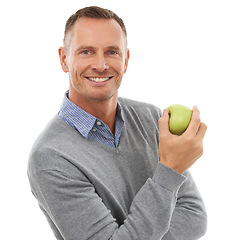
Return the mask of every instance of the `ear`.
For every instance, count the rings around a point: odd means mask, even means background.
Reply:
[[[67,56],[64,48],[62,47],[60,47],[58,51],[60,60],[60,62],[62,69],[65,73],[69,72],[68,66],[67,63]]]
[[[129,58],[130,56],[129,49],[127,49],[127,51],[125,59],[124,69],[124,73],[126,73],[128,65]]]

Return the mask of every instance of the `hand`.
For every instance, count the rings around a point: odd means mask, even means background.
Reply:
[[[163,116],[159,120],[159,152],[160,162],[165,165],[169,167],[182,174],[195,163],[198,158],[203,154],[203,139],[206,133],[207,127],[204,123],[200,121],[200,113],[197,107],[193,107],[193,111],[191,121],[186,131],[182,135],[178,136],[170,133],[168,124],[169,120],[169,113],[168,109],[164,110]]]

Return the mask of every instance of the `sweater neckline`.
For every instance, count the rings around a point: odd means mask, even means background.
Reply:
[[[123,135],[125,135],[125,126],[123,126],[119,142],[118,147],[111,147],[104,144],[96,141],[92,139],[88,138],[84,138],[81,134],[81,133],[77,131],[78,130],[73,128],[69,125],[57,114],[56,116],[56,120],[57,120],[59,124],[61,124],[64,128],[69,130],[69,128],[71,132],[74,132],[74,134],[80,135],[84,143],[89,146],[93,144],[98,146],[103,149],[105,149],[112,152],[118,153],[122,148],[122,143]]]

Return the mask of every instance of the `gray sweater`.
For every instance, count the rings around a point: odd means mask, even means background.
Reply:
[[[199,239],[206,232],[206,214],[203,201],[188,170],[182,175],[160,163],[158,153],[158,120],[161,114],[159,109],[151,105],[130,100],[119,98],[125,122],[118,148],[112,148],[92,140],[83,138],[80,133],[68,125],[57,114],[52,120],[38,138],[33,147],[29,158],[28,173],[31,189],[48,221],[57,239],[67,240],[189,240]]]

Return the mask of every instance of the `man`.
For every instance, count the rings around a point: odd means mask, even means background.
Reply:
[[[34,144],[29,161],[28,174],[31,188],[57,239],[74,240],[111,240],[157,240],[161,239],[172,240],[189,240],[198,239],[206,232],[206,214],[203,202],[188,169],[203,154],[202,143],[206,130],[206,125],[200,121],[198,108],[194,107],[192,119],[188,128],[182,136],[175,136],[170,133],[168,127],[169,114],[166,109],[161,117],[161,111],[152,105],[118,97],[118,89],[128,66],[129,54],[127,47],[127,34],[123,21],[115,14],[108,10],[96,7],[89,7],[80,10],[70,17],[66,24],[64,42],[64,46],[59,49],[59,55],[62,68],[64,72],[69,73],[69,90],[65,95],[60,111],[49,124]]]

